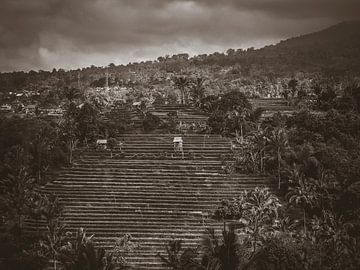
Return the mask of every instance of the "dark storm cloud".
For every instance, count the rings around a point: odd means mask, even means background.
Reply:
[[[176,0],[0,0],[0,71],[14,70],[47,69],[54,67],[72,68],[87,65],[105,65],[111,62],[118,63],[155,58],[159,55],[186,52],[190,54],[225,50],[230,47],[262,46],[283,38],[318,30],[339,21],[359,18],[360,0],[230,0],[226,1],[212,0],[200,0],[194,1]]]
[[[261,11],[270,15],[288,18],[317,18],[322,17],[338,19],[358,19],[360,15],[360,1],[356,0],[230,0],[226,1],[208,0],[198,0],[199,3],[206,6],[218,6],[223,4],[224,1],[228,5],[238,9],[254,11],[254,10]]]

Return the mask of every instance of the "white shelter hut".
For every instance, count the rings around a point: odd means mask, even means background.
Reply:
[[[182,137],[174,137],[173,142],[174,146],[174,150],[175,154],[177,152],[183,152],[183,141]]]
[[[107,140],[105,139],[98,139],[96,142],[96,148],[100,150],[106,150],[107,148]]]

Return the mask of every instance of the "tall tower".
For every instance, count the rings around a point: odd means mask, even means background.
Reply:
[[[108,76],[109,78],[108,70],[108,66],[106,69],[106,76],[105,89],[108,90],[109,90],[109,80]]]
[[[80,91],[81,87],[81,81],[80,70],[78,73],[78,88]]]

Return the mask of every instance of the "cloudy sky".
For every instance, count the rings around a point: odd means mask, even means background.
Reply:
[[[155,59],[161,55],[187,52],[191,55],[195,54],[227,51],[230,47],[235,48],[260,47],[277,42],[282,39],[323,29],[338,22],[360,18],[360,0],[195,0],[191,1],[187,0],[0,0],[0,71],[25,70],[37,69],[50,70],[54,68],[74,68],[88,66],[93,64],[102,66],[111,63],[120,64],[137,61]]]

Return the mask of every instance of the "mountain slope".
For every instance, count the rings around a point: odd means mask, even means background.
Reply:
[[[158,60],[117,66],[113,64],[109,65],[108,70],[111,76],[111,85],[125,86],[129,82],[147,87],[157,85],[161,87],[168,84],[168,73],[190,75],[203,74],[211,81],[219,82],[224,85],[229,85],[234,80],[241,79],[249,82],[248,84],[255,84],[254,79],[262,81],[292,77],[300,72],[307,74],[310,79],[319,74],[326,76],[345,78],[347,80],[346,76],[360,75],[360,21],[352,21],[337,24],[321,31],[288,39],[276,44],[259,49],[235,50],[230,48],[226,54],[217,52],[208,55],[204,54],[189,58],[188,53],[158,58]],[[105,80],[106,67],[98,67],[92,66],[76,70],[66,71],[60,69],[51,71],[0,73],[0,92],[18,91],[22,90],[57,89],[65,85],[77,87],[79,71],[81,74],[81,82],[83,87],[91,86]]]
[[[329,70],[338,71],[354,71],[359,70],[360,56],[360,21],[353,21],[351,22],[344,22],[333,26],[321,31],[286,40],[274,46],[265,48],[263,50],[266,54],[277,53],[287,55],[292,59],[294,64],[297,65],[304,63],[306,67],[317,66],[322,68],[327,71]]]
[[[347,73],[354,73],[358,74],[360,70],[360,21],[352,21],[337,24],[321,31],[292,38],[282,41],[276,45],[272,45],[259,49],[238,50],[228,55],[210,55],[202,60],[208,64],[231,65],[239,64],[244,71],[244,67],[256,69],[261,73],[264,74],[272,73],[279,76],[288,76],[296,72],[303,72],[308,73],[319,72],[331,75],[339,75]]]

